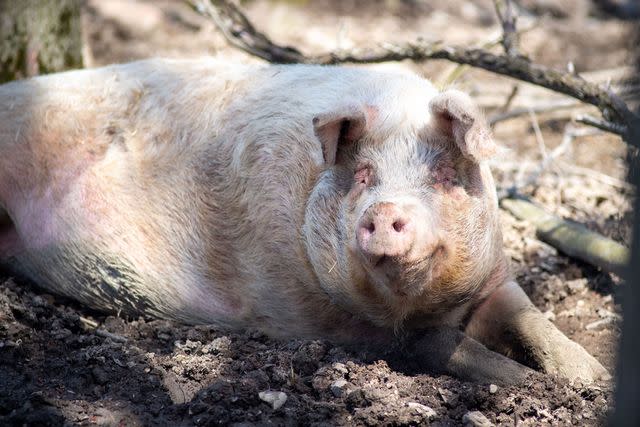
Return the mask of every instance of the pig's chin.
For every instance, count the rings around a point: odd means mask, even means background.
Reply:
[[[437,270],[434,266],[424,263],[409,262],[405,260],[398,260],[387,257],[382,257],[374,263],[364,262],[364,268],[370,280],[380,294],[388,298],[399,299],[411,299],[422,295],[437,278]]]

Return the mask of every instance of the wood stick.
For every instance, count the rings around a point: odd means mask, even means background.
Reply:
[[[628,248],[610,239],[588,229],[583,225],[565,220],[548,213],[538,206],[523,198],[508,197],[501,200],[501,206],[517,218],[531,222],[536,228],[536,234],[538,238],[569,256],[583,261],[607,271],[620,274],[628,263],[630,254]]]
[[[581,123],[612,133],[619,135],[625,135],[627,132],[627,127],[622,125],[593,117],[584,114],[580,114],[575,117],[575,121]]]
[[[513,10],[513,6],[510,0],[494,0],[494,8],[501,24],[503,30],[503,34],[501,42],[504,48],[505,52],[508,56],[518,56],[518,35],[516,29],[517,15]]]
[[[565,109],[570,109],[578,107],[580,103],[574,100],[561,100],[561,101],[533,107],[523,107],[517,108],[493,115],[488,118],[489,125],[492,126],[500,122],[520,117],[524,115],[527,115],[531,112],[538,114],[543,113],[552,112]]]

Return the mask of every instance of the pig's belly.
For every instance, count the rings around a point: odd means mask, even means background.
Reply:
[[[122,254],[102,252],[84,244],[58,243],[34,249],[27,249],[7,258],[2,261],[13,273],[26,278],[51,291],[74,299],[95,308],[112,311],[122,311],[130,314],[155,313],[161,315],[162,307],[158,307],[145,289],[145,281]]]
[[[16,275],[22,276],[53,292],[64,295],[96,308],[126,312],[131,314],[146,312],[158,314],[162,303],[161,297],[153,295],[158,291],[149,288],[151,281],[141,273],[140,261],[145,255],[141,249],[144,244],[131,226],[127,227],[126,218],[114,208],[115,202],[104,193],[98,194],[94,190],[92,199],[86,196],[88,186],[84,186],[81,192],[74,189],[59,195],[49,189],[37,194],[30,194],[22,200],[15,200],[11,210],[13,221],[12,227],[5,227],[1,236],[0,253],[0,262]]]
[[[135,315],[143,314],[193,323],[214,323],[235,329],[242,321],[244,304],[241,298],[232,296],[221,284],[212,282],[201,274],[189,260],[181,258],[169,246],[168,240],[154,233],[146,233],[120,212],[105,210],[88,212],[85,205],[82,210],[72,209],[68,203],[63,210],[40,210],[28,217],[19,216],[14,232],[17,236],[8,252],[0,255],[0,265],[8,267],[9,271],[53,292],[66,296],[98,309]],[[153,224],[153,212],[149,212],[147,220]],[[47,217],[40,216],[39,212],[47,212]],[[102,221],[95,221],[91,218],[101,217]]]

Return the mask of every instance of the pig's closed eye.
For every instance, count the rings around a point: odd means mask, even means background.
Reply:
[[[432,175],[432,180],[434,185],[439,185],[437,184],[448,186],[458,185],[458,175],[456,170],[450,165],[445,165],[441,164],[433,170]]]
[[[370,166],[366,165],[367,166],[361,166],[357,168],[354,174],[354,179],[357,184],[370,185],[372,177],[372,172]]]

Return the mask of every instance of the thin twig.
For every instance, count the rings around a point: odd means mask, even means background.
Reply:
[[[494,0],[494,6],[503,30],[501,42],[507,55],[512,57],[518,55],[518,34],[516,30],[517,16],[514,12],[511,0]]]
[[[93,320],[80,316],[80,322],[84,324],[88,328],[92,330],[95,335],[104,338],[108,338],[115,342],[125,343],[129,340],[127,338],[117,334],[113,333],[101,328],[99,328],[99,324]]]
[[[519,92],[520,86],[516,84],[512,86],[512,90],[511,91],[507,97],[503,105],[500,109],[500,112],[503,114],[508,111],[511,105]]]
[[[598,128],[605,131],[619,135],[625,135],[627,132],[627,126],[622,125],[593,117],[588,115],[580,114],[575,117],[575,121],[581,123]]]
[[[523,189],[529,186],[537,185],[539,180],[543,173],[553,165],[556,165],[558,170],[584,176],[599,181],[599,182],[619,189],[628,190],[632,189],[631,185],[626,182],[594,170],[577,166],[569,163],[560,161],[560,157],[571,150],[573,142],[577,137],[590,136],[602,133],[599,129],[588,127],[582,127],[576,128],[572,123],[568,123],[565,127],[562,140],[560,144],[547,154],[545,150],[542,154],[542,159],[534,170],[530,172],[526,178],[524,177],[528,170],[531,162],[525,160],[511,166],[511,170],[517,170],[517,174],[513,180],[514,184],[507,188],[499,191],[499,198],[512,197],[521,193]],[[502,165],[503,169],[505,165],[503,161]]]
[[[81,323],[82,323],[87,327],[91,329],[96,329],[99,325],[98,323],[91,319],[86,318],[82,316],[81,315],[79,319]]]
[[[570,150],[572,142],[575,138],[576,134],[572,132],[573,128],[570,123],[566,127],[561,144],[555,148],[548,155],[545,151],[541,162],[537,169],[531,174],[520,188],[530,185],[537,184],[539,177],[561,156],[565,153]]]
[[[570,149],[574,138],[578,135],[572,131],[574,130],[572,125],[568,124],[565,129],[564,135],[561,144],[552,150],[551,153],[547,153],[544,141],[541,134],[534,115],[532,115],[533,126],[539,130],[536,133],[536,139],[537,139],[542,158],[538,166],[526,179],[522,179],[524,172],[525,168],[521,169],[523,173],[519,175],[521,179],[516,180],[514,186],[508,190],[510,194],[515,194],[519,193],[521,189],[533,185],[537,185],[540,177],[557,159]]]
[[[305,62],[301,60],[304,56],[296,48],[279,46],[273,42],[264,34],[256,30],[254,26],[235,4],[226,0],[187,0],[197,12],[211,18],[227,40],[234,46],[270,62],[287,63]]]
[[[567,100],[563,99],[561,101],[534,107],[527,107],[515,108],[509,111],[503,112],[505,113],[496,114],[488,118],[488,122],[490,126],[494,126],[496,123],[520,117],[524,115],[528,115],[531,111],[537,114],[556,111],[559,110],[575,108],[581,104],[574,100]]]
[[[445,87],[451,84],[465,74],[471,66],[464,64],[456,64],[451,71],[447,73],[447,77],[443,79],[439,79],[440,81],[439,87]],[[504,35],[500,34],[497,38],[495,36],[486,42],[476,46],[479,48],[486,49],[490,49],[503,42]],[[527,27],[517,30],[516,35],[518,37],[538,27],[539,23],[538,20]]]
[[[532,110],[529,110],[529,116],[531,120],[539,150],[540,150],[541,154],[543,160],[546,160],[547,156],[546,146],[544,140],[537,118],[535,114]]]
[[[581,175],[595,180],[606,185],[623,190],[630,191],[635,188],[629,183],[598,171],[565,162],[561,162],[562,168],[576,175]]]

